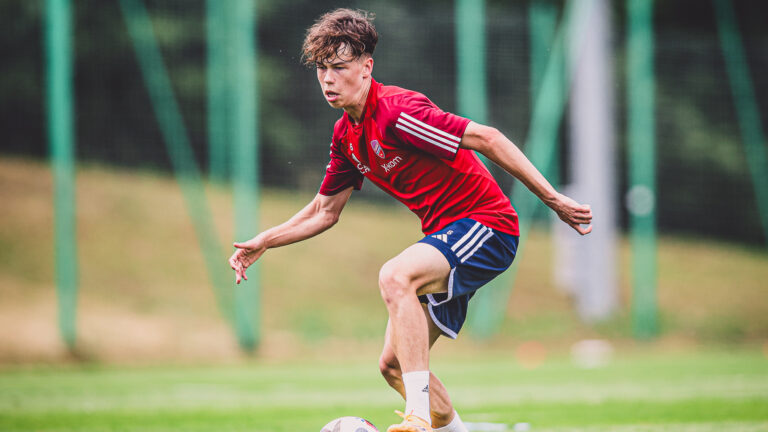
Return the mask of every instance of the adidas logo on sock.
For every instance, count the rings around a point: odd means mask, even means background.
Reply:
[[[430,393],[429,392],[429,385],[427,384],[422,390],[422,392]]]

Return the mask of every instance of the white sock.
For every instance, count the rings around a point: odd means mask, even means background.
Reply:
[[[414,414],[430,423],[429,386],[430,372],[428,371],[418,371],[403,373],[402,377],[405,388],[406,396],[406,400],[405,415]]]
[[[454,417],[448,425],[438,428],[434,429],[434,432],[468,432],[468,430],[461,420],[457,412],[454,410]]]

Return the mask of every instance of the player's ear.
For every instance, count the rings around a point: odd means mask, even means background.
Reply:
[[[372,73],[374,60],[371,56],[367,55],[367,56],[363,57],[362,62],[363,60],[363,78],[368,78]]]

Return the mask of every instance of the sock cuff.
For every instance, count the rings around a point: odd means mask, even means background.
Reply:
[[[438,428],[433,429],[434,432],[465,432],[467,431],[466,427],[461,420],[458,413],[454,409],[454,417],[448,425]]]
[[[415,371],[407,372],[402,374],[403,380],[407,377],[413,377],[417,379],[422,378],[426,375],[427,378],[429,378],[430,373],[429,369],[424,371]]]

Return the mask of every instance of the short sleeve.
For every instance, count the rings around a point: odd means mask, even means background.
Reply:
[[[442,158],[452,160],[456,157],[461,139],[470,120],[441,110],[426,97],[418,93],[403,99],[397,105],[392,107],[393,115],[397,116],[394,121],[394,132],[399,140]]]
[[[342,152],[335,143],[331,143],[330,161],[326,168],[326,174],[321,184],[319,192],[321,195],[330,196],[335,195],[351,186],[356,190],[361,190],[364,177]]]

